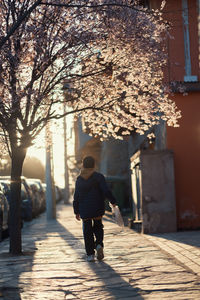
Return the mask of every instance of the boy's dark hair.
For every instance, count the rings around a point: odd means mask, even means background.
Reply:
[[[93,157],[89,156],[88,156],[84,158],[83,161],[83,167],[86,168],[94,168],[95,165],[95,161]]]

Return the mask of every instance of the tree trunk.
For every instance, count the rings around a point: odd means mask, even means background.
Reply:
[[[10,238],[10,253],[14,255],[20,255],[22,252],[21,226],[21,179],[23,163],[25,158],[26,152],[24,149],[20,148],[15,149],[15,151],[13,151],[11,161],[11,192],[10,213],[10,224],[9,228]]]

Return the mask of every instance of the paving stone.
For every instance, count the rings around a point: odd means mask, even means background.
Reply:
[[[9,247],[8,240],[1,241],[0,256],[0,300],[56,300],[69,299],[114,300],[118,299],[125,300],[160,299],[186,299],[200,299],[200,248],[200,238],[196,232],[155,235],[145,235],[139,234],[127,228],[122,229],[106,216],[104,220],[105,236],[105,258],[102,262],[96,261],[92,263],[87,262],[84,247],[81,222],[76,221],[73,214],[71,205],[58,204],[57,209],[57,220],[47,221],[45,214],[24,225],[23,231],[23,245],[24,255],[12,257],[8,252]]]

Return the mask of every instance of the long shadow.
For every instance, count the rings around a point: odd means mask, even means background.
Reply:
[[[45,217],[46,211],[35,218],[29,222],[24,222],[24,226],[22,229],[22,254],[14,256],[9,253],[9,237],[6,237],[0,244],[0,300],[22,300],[23,296],[21,297],[24,291],[28,291],[27,284],[20,280],[20,276],[25,272],[32,272],[34,261],[34,256],[37,250],[36,245],[36,241],[41,240],[46,240],[48,233],[48,223]],[[34,230],[35,224],[37,227],[37,224],[43,224],[42,238],[41,236],[37,238],[33,236],[32,229]]]
[[[44,241],[51,233],[59,235],[66,243],[69,246],[81,256],[84,251],[84,246],[80,239],[82,235],[81,228],[80,231],[80,236],[76,236],[65,227],[57,220],[47,221],[42,218],[42,219],[31,222],[23,229],[23,238],[25,236],[24,255],[19,257],[10,257],[8,254],[8,248],[3,248],[0,253],[0,270],[1,274],[0,281],[0,299],[5,300],[22,300],[20,294],[23,293],[23,288],[27,290],[27,287],[24,288],[22,280],[20,280],[20,275],[24,272],[31,272],[33,267],[35,248],[35,241]],[[94,281],[101,281],[105,289],[113,299],[129,299],[136,298],[140,300],[144,299],[141,294],[148,294],[148,291],[142,290],[130,283],[123,279],[118,272],[111,267],[106,261],[97,262],[93,263],[88,263],[88,265],[97,277]],[[180,241],[189,244],[196,247],[200,239],[197,232],[191,231],[191,240],[188,238],[184,240],[184,233],[172,234],[168,235],[169,240]],[[38,230],[38,236],[32,239],[32,235],[36,233],[36,235]],[[164,289],[160,291],[170,292],[172,289]],[[67,294],[73,294],[73,292],[61,290]],[[164,237],[167,238],[167,235],[161,234],[156,236]],[[193,243],[195,236],[197,239],[197,243]],[[4,241],[1,245],[5,245]],[[36,231],[34,228],[36,224]],[[77,268],[78,266],[79,260],[77,263]],[[13,283],[11,280],[13,277]],[[33,233],[32,230],[32,225],[33,227]]]
[[[5,300],[21,300],[21,294],[23,291],[23,284],[20,280],[20,275],[26,270],[27,273],[32,271],[35,250],[35,242],[31,242],[30,246],[24,245],[24,251],[22,255],[18,255],[14,256],[9,253],[9,239],[7,236],[0,244],[1,248],[0,255],[0,271],[1,275],[0,286],[0,299]],[[28,232],[24,227],[22,230],[22,237],[27,236]],[[32,224],[25,224],[26,228]]]
[[[116,297],[113,299],[127,299],[131,297],[137,297],[138,300],[140,300],[144,299],[139,292],[143,292],[138,288],[131,285],[126,281],[108,264],[104,261],[98,262],[99,261],[95,262],[92,262],[88,263],[89,266],[92,270],[104,284],[104,288],[108,291],[110,295]],[[76,245],[81,243],[83,248],[84,248],[83,242],[82,244],[80,240],[80,239],[75,236],[68,230],[58,221],[56,221],[56,228],[58,225],[59,231],[58,229],[58,233],[62,233],[60,235],[73,250],[77,251],[80,256],[80,251],[77,250],[78,246]],[[70,239],[70,243],[66,240]],[[75,241],[75,243],[71,242],[71,240]]]

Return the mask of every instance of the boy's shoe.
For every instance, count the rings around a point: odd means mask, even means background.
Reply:
[[[87,257],[87,261],[90,262],[96,261],[95,260],[95,256],[93,255],[88,255]]]
[[[98,260],[102,260],[104,257],[103,247],[99,244],[99,246],[98,244],[96,248],[97,254],[97,258]]]

